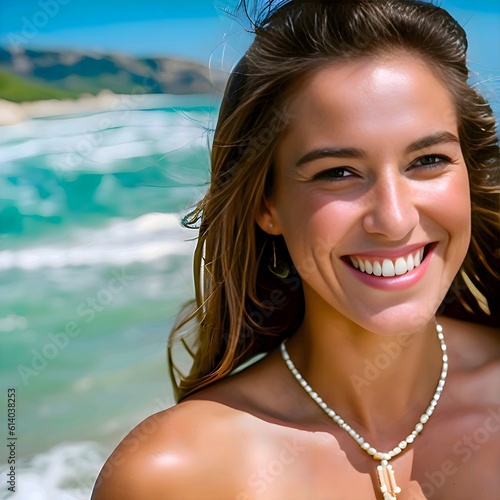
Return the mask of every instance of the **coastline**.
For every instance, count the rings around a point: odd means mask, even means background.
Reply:
[[[51,99],[18,103],[0,98],[0,126],[10,126],[19,124],[31,119],[85,113],[96,113],[104,111],[119,110],[140,109],[168,105],[171,100],[173,106],[178,102],[179,95],[174,94],[116,94],[109,90],[102,90],[97,95],[83,94],[76,99],[67,99],[63,100]],[[199,100],[200,95],[205,95],[209,101],[215,102],[220,98],[215,94],[185,94],[187,106],[193,100]]]
[[[114,108],[119,102],[119,98],[124,97],[107,90],[103,90],[96,95],[83,94],[76,99],[70,99],[64,100],[52,99],[19,103],[3,99],[0,99],[0,126],[14,125],[33,118],[72,114],[82,112],[91,112],[107,110]],[[127,96],[132,101],[135,96]]]

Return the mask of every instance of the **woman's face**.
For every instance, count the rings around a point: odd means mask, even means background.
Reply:
[[[273,195],[257,219],[260,226],[269,233],[283,235],[293,261],[303,280],[307,313],[324,311],[357,324],[373,332],[391,335],[416,331],[427,323],[441,303],[467,252],[470,236],[470,204],[468,176],[459,141],[455,109],[448,91],[422,60],[410,55],[395,55],[391,58],[332,64],[321,69],[294,96],[288,109],[291,121],[275,152],[276,181]]]

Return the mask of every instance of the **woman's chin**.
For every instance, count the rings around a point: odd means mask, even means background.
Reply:
[[[427,328],[429,323],[433,322],[439,303],[435,304],[415,304],[407,303],[368,315],[364,318],[359,318],[356,322],[363,328],[376,334],[389,337],[415,334],[420,332]]]

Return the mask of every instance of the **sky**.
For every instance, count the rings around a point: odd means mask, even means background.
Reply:
[[[252,39],[238,24],[223,12],[237,4],[237,0],[0,0],[0,45],[16,45],[31,48],[84,48],[104,52],[125,52],[143,56],[167,55],[188,58],[208,64],[211,56],[221,58],[223,50],[240,51],[240,57]]]
[[[239,0],[0,0],[0,44],[30,48],[74,48],[104,52],[123,52],[143,56],[168,55],[196,60],[220,69],[230,66],[241,57],[251,40],[251,36],[243,30],[239,23],[225,14],[224,10],[233,8]],[[500,70],[500,0],[441,0],[442,6],[450,11],[466,29],[470,38],[469,59],[480,68],[486,66],[489,70]]]

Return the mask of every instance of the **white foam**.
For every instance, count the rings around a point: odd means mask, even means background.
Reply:
[[[108,454],[106,449],[94,442],[80,442],[78,443],[64,443],[56,446],[44,453],[38,454],[28,460],[18,460],[16,464],[16,485],[15,492],[8,491],[3,483],[0,495],[0,500],[88,500],[97,476]],[[0,467],[4,483],[8,467],[3,463]]]
[[[10,332],[16,330],[16,329],[23,330],[27,327],[28,321],[26,317],[18,315],[14,313],[11,313],[4,317],[0,317],[0,332]]]
[[[176,255],[190,255],[194,251],[196,231],[183,228],[180,223],[180,216],[175,214],[149,213],[132,220],[113,219],[107,227],[98,229],[80,229],[71,234],[71,242],[61,242],[50,245],[37,246],[16,250],[8,250],[0,251],[0,271],[15,268],[29,270],[44,268],[60,268],[69,266],[96,265],[101,264],[128,265],[135,262],[150,262]]]
[[[211,128],[215,113],[210,113],[200,110],[177,111],[153,110],[126,110],[124,111],[109,111],[90,115],[34,120],[2,130],[0,138],[0,163],[6,164],[28,158],[43,156],[47,157],[49,165],[57,171],[62,170],[112,172],[116,170],[115,162],[125,158],[145,157],[160,153],[166,153],[184,147],[198,138],[206,136],[206,130]],[[123,165],[118,169],[122,171]]]

